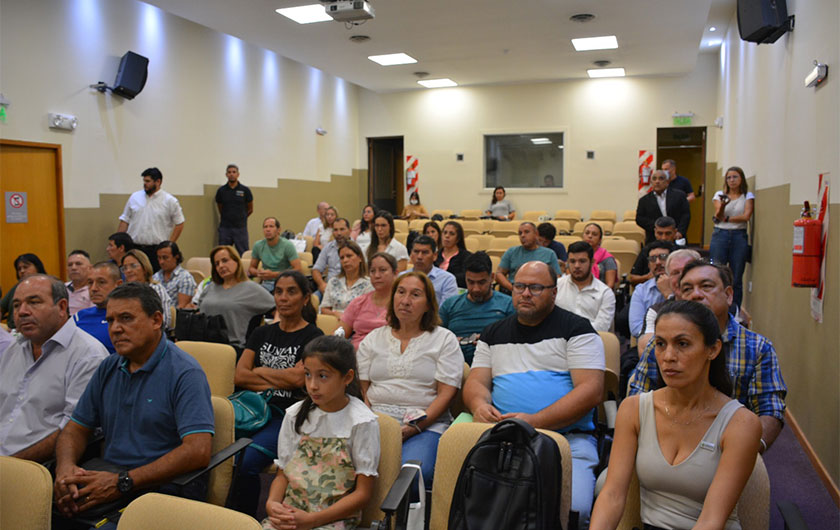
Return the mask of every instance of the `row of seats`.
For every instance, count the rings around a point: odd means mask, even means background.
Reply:
[[[557,219],[545,221],[552,224],[559,234],[581,236],[587,224],[594,223],[599,224],[606,235],[620,235],[628,239],[633,239],[643,243],[646,233],[633,221],[622,221],[617,223],[613,221],[591,218],[584,221],[577,220],[573,222],[567,220]],[[474,235],[491,234],[499,236],[516,235],[521,221],[476,220],[452,219],[451,221],[457,222],[462,226],[465,236]],[[422,232],[425,224],[430,222],[424,218],[410,221],[402,220],[395,220],[395,234],[406,234],[411,231]],[[535,224],[540,221],[534,220]]]
[[[579,210],[556,210],[553,216],[553,220],[565,220],[572,224],[583,219]],[[603,220],[610,221],[614,223],[617,221],[617,215],[615,211],[611,210],[593,210],[590,215],[590,219],[595,220]],[[480,218],[485,215],[485,211],[474,209],[461,210],[458,217],[467,220],[475,220]],[[519,217],[523,220],[537,221],[548,216],[548,211],[542,210],[537,211],[527,211]],[[623,217],[623,221],[631,221],[635,220],[635,210],[625,210]],[[440,213],[445,219],[452,216],[451,210],[435,210],[431,214]],[[440,212],[449,212],[448,216]]]

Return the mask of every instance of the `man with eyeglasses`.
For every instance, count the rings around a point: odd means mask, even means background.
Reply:
[[[594,428],[594,411],[603,396],[605,362],[603,342],[588,320],[556,306],[556,273],[543,262],[528,262],[520,267],[513,281],[513,304],[516,314],[488,326],[481,334],[476,346],[472,367],[464,388],[464,401],[472,412],[475,421],[494,423],[507,418],[519,418],[538,428],[557,430],[568,440],[572,455],[572,510],[579,513],[579,523],[583,528],[587,525],[592,504],[595,481],[594,471],[598,458]]]
[[[648,309],[655,304],[665,300],[666,295],[670,294],[667,288],[667,281],[658,286],[658,280],[665,272],[665,263],[669,254],[674,250],[674,245],[667,241],[655,241],[648,246],[649,252],[648,258],[649,266],[653,273],[653,277],[636,287],[630,301],[629,314],[629,326],[631,335],[638,338],[642,331],[645,315]]]
[[[649,247],[645,246],[641,250],[628,276],[628,281],[634,286],[650,279],[654,277],[652,270],[649,266],[648,257]],[[676,223],[674,219],[668,216],[664,216],[657,219],[655,223],[654,233],[656,241],[670,241],[676,245],[677,233]]]
[[[448,298],[441,306],[439,313],[443,326],[453,332],[457,337],[466,362],[471,365],[479,335],[485,327],[514,313],[511,297],[492,288],[492,263],[486,252],[480,251],[468,256],[465,261],[465,278],[467,289],[466,293]]]

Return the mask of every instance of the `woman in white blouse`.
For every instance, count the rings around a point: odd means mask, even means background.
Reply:
[[[401,272],[406,270],[408,261],[408,253],[405,246],[394,238],[395,232],[395,227],[393,217],[388,211],[380,211],[376,213],[374,220],[374,228],[371,235],[371,243],[366,247],[362,247],[368,260],[372,259],[375,254],[379,252],[384,252],[390,254],[396,259],[398,264],[397,271]]]
[[[371,283],[367,276],[367,268],[361,248],[354,241],[343,241],[338,248],[338,252],[341,265],[341,271],[338,276],[329,280],[320,305],[321,314],[328,314],[340,319],[344,310],[353,299],[373,290]]]
[[[359,345],[357,356],[360,380],[366,401],[374,411],[385,413],[401,422],[403,440],[402,461],[419,460],[426,488],[431,487],[439,437],[453,420],[449,411],[450,403],[461,384],[464,365],[464,358],[454,334],[440,325],[434,288],[427,276],[419,272],[407,272],[395,281],[388,310],[388,324],[371,332]]]
[[[743,170],[739,167],[733,166],[728,169],[725,174],[725,183],[723,191],[716,192],[713,199],[715,214],[713,219],[715,226],[710,244],[710,257],[713,262],[720,264],[728,264],[733,271],[733,302],[740,307],[743,292],[742,279],[748,256],[748,245],[747,224],[752,216],[754,205],[754,196],[748,189]]]

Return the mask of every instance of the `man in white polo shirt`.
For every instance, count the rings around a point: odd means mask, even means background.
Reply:
[[[614,318],[615,304],[615,295],[608,286],[592,275],[592,262],[594,251],[588,243],[583,241],[579,241],[569,245],[567,266],[569,273],[558,279],[557,284],[557,295],[554,303],[560,307],[588,319],[596,331],[608,331]]]

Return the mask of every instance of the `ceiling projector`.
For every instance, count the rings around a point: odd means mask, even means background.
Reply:
[[[324,2],[325,12],[336,21],[345,22],[351,22],[367,20],[374,18],[374,10],[368,1],[364,0],[338,0]]]

